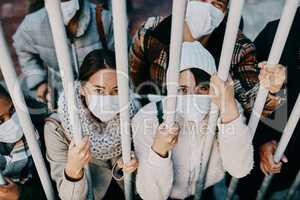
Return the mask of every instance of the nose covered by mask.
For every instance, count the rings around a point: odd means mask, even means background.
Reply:
[[[63,2],[61,4],[62,11],[63,15],[64,23],[66,25],[68,25],[71,20],[76,14],[76,13],[80,8],[79,4],[79,0],[69,0],[71,1]]]
[[[93,114],[93,115],[99,119],[103,122],[107,122],[113,119],[120,111],[119,104],[119,100],[117,95],[113,96],[107,95],[108,96],[100,95],[89,95],[87,98],[87,105],[89,109]]]
[[[200,42],[196,41],[192,42],[184,42],[182,46],[180,72],[194,68],[194,69],[198,69],[202,70],[210,75],[211,75],[217,72],[216,67],[215,61],[213,57],[203,46]],[[203,120],[210,110],[211,96],[207,95],[200,95],[194,94],[196,95],[177,95],[177,107],[176,111],[183,117],[185,121],[191,121],[199,123]]]
[[[19,123],[19,121],[16,113],[14,113],[11,118],[0,125],[0,142],[7,143],[14,143],[20,140],[23,136],[23,131]]]
[[[208,113],[210,109],[211,97],[208,95],[178,95],[177,98],[177,113],[178,113],[183,117],[185,121],[191,121],[196,123],[200,123],[205,117]]]
[[[222,11],[215,7],[210,3],[205,3],[197,1],[190,1],[188,4],[186,14],[186,23],[187,23],[193,37],[193,38],[197,39],[201,37],[209,34],[213,32],[214,29],[218,27],[223,20],[224,18],[224,14]]]

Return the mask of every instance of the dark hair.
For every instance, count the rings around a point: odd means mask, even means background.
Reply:
[[[87,55],[84,60],[80,68],[79,75],[79,81],[87,81],[89,78],[100,70],[105,69],[116,69],[115,55],[113,51],[106,50],[102,49],[101,50],[97,49],[98,50],[94,50]]]
[[[0,98],[6,98],[7,100],[11,100],[10,94],[8,92],[5,87],[0,84]]]
[[[190,70],[192,73],[195,79],[197,87],[200,83],[206,82],[209,82],[210,81],[210,77],[212,77],[206,72],[205,71],[198,68],[189,68],[191,69],[187,69],[185,70]]]

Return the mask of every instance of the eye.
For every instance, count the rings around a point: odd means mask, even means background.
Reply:
[[[104,90],[102,89],[95,89],[94,92],[98,95],[104,95]]]
[[[118,89],[114,89],[111,93],[111,95],[118,95]]]
[[[182,95],[186,95],[188,92],[187,88],[185,87],[179,87],[178,92],[178,93]]]

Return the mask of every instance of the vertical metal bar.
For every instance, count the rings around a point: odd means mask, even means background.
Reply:
[[[40,147],[35,135],[35,129],[33,126],[28,109],[25,102],[24,96],[22,92],[20,84],[11,58],[9,53],[9,49],[5,40],[1,22],[0,23],[0,65],[3,76],[7,85],[8,90],[12,99],[20,124],[21,125],[33,159],[43,187],[48,200],[55,200],[52,186],[43,157],[41,152]]]
[[[218,75],[221,79],[225,81],[227,80],[231,64],[232,57],[239,29],[239,26],[244,5],[244,0],[232,0],[230,6],[229,13],[226,30],[224,38],[218,71]],[[205,184],[205,180],[207,172],[207,169],[216,133],[217,120],[219,115],[219,110],[212,102],[211,106],[211,110],[209,114],[209,121],[208,128],[209,134],[207,137],[207,141],[204,149],[209,152],[202,155],[209,155],[203,158],[203,161],[199,176],[197,181],[196,186],[195,200],[200,200],[202,196],[202,192],[204,188]]]
[[[128,163],[131,159],[130,157],[131,151],[131,143],[130,120],[128,107],[129,103],[129,91],[128,62],[128,43],[127,39],[128,29],[128,24],[126,10],[126,0],[112,0],[112,6],[113,22],[115,45],[116,61],[117,69],[118,77],[117,75],[118,83],[118,90],[120,109],[120,117],[122,152],[122,156],[124,163]],[[133,195],[132,184],[133,183],[131,174],[125,173],[124,176],[125,192],[125,196],[126,200],[130,200],[133,199]]]
[[[284,48],[287,39],[297,10],[298,0],[287,0],[283,10],[283,13],[277,30],[273,44],[271,50],[268,60],[268,64],[273,65],[278,64],[280,60],[282,52]],[[264,106],[268,95],[269,90],[268,92],[265,88],[261,87],[260,87],[254,106],[249,122],[248,126],[250,127],[252,137],[254,137]]]
[[[238,185],[239,179],[238,179],[234,177],[232,177],[230,184],[227,191],[226,200],[232,200],[233,198]]]
[[[279,63],[281,55],[288,37],[289,31],[292,25],[296,12],[298,6],[297,5],[299,0],[287,0],[285,4],[279,25],[277,30],[271,50],[268,60],[268,64],[275,64]],[[248,124],[253,139],[255,134],[260,118],[262,112],[268,95],[268,91],[264,88],[260,86],[251,116]],[[233,198],[235,190],[238,184],[238,179],[233,178],[232,180],[231,187],[228,191],[226,200],[230,200]]]
[[[2,173],[2,171],[0,171],[0,186],[6,185],[6,182]]]
[[[74,82],[73,66],[72,66],[70,50],[68,46],[67,37],[63,21],[63,17],[59,0],[45,0],[45,7],[47,11],[50,24],[52,32],[55,49],[60,71],[64,92],[68,106],[68,111],[70,119],[72,126],[72,132],[75,142],[78,146],[82,138],[82,133],[80,119],[78,110],[77,110],[75,93]],[[88,166],[86,166],[85,170],[89,187],[89,197],[91,197],[93,189],[91,175]]]
[[[294,195],[300,184],[300,169],[299,171],[295,179],[295,180],[289,190],[287,196],[287,200],[289,200],[293,199]]]
[[[275,163],[279,163],[282,158],[290,140],[296,127],[300,117],[300,94],[299,94],[289,119],[284,130],[281,138],[275,153],[274,156],[274,161]],[[269,186],[272,180],[273,176],[273,174],[266,176],[259,191],[258,192],[257,200],[263,200]]]
[[[166,113],[165,111],[166,118],[165,123],[170,126],[174,123],[176,106],[176,99],[178,87],[179,76],[181,57],[181,53],[183,38],[184,25],[185,17],[186,10],[187,0],[173,0],[172,11],[171,39],[170,44],[170,50],[168,67],[166,80],[167,86],[167,90],[168,96],[166,104]]]

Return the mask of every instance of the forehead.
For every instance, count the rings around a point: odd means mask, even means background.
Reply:
[[[100,70],[91,76],[88,82],[92,84],[105,86],[106,85],[116,84],[117,80],[117,75],[116,70],[112,69],[104,69]]]
[[[181,72],[180,71],[179,81],[181,85],[188,85],[193,84],[191,85],[195,84],[196,80],[195,82],[195,78],[193,74],[190,70],[185,70]]]

